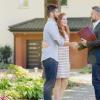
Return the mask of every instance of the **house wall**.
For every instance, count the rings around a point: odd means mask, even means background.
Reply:
[[[42,41],[42,35],[44,35],[40,32],[33,32],[35,33],[31,32],[23,32],[25,33],[21,32],[16,32],[14,33],[15,37],[15,43],[14,41],[15,45],[15,46],[14,61],[16,65],[19,65],[25,67],[23,68],[27,68],[30,66],[27,66],[28,59],[27,58],[27,52],[28,54],[27,47],[27,41],[32,40],[37,40]],[[33,52],[34,54],[34,51]],[[34,66],[33,67],[34,69]]]
[[[70,17],[89,17],[91,12],[91,7],[95,6],[97,6],[95,5],[100,6],[100,0],[66,0],[68,1],[68,5],[66,6],[62,6],[62,10],[61,8],[62,12],[68,13],[67,14],[67,16]]]
[[[14,38],[12,33],[8,31],[8,26],[21,22],[27,20],[32,19],[36,17],[38,18],[39,17],[44,17],[44,0],[29,0],[29,7],[27,8],[21,8],[20,5],[20,0],[0,0],[0,46],[8,45],[12,47],[13,49],[14,45]]]
[[[23,32],[25,33],[21,32],[16,32],[14,33],[15,37],[15,52],[14,56],[15,54],[14,58],[15,56],[14,60],[16,65],[19,65],[25,67],[23,68],[28,68],[31,66],[27,66],[27,63],[29,59],[28,60],[27,55],[28,51],[26,47],[27,45],[27,41],[32,40],[37,40],[41,41],[43,37],[43,34],[40,32],[33,32],[35,33],[31,32]],[[80,51],[70,48],[70,61],[71,69],[75,69],[82,68],[87,65],[87,58],[86,60],[87,56],[87,49],[82,50]],[[70,41],[73,41],[71,42],[75,41],[79,42],[80,41],[80,37],[75,33],[77,32],[71,32],[70,37]],[[34,53],[33,49],[31,53],[31,54]],[[37,59],[36,57],[35,61]],[[34,60],[31,61],[34,62]],[[33,68],[35,67],[33,66],[32,66]]]
[[[71,48],[70,47],[69,53],[70,51],[70,64],[72,69],[77,69],[82,68],[88,64],[88,60],[87,57],[88,53],[88,49],[79,50]],[[71,32],[70,35],[70,41],[72,42],[77,41],[75,42],[80,42],[81,41],[79,35],[78,36],[77,32]]]

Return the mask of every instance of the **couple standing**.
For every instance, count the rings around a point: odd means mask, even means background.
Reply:
[[[68,76],[68,73],[70,72],[66,72],[66,68],[64,67],[69,67],[69,63],[68,64],[67,61],[69,62],[69,59],[70,58],[66,58],[67,50],[68,52],[69,50],[69,46],[73,48],[78,48],[80,43],[74,42],[69,42],[69,36],[68,38],[69,29],[67,24],[67,19],[65,14],[60,14],[59,16],[58,8],[54,5],[49,5],[48,8],[48,17],[49,17],[47,22],[44,28],[43,39],[48,45],[46,48],[43,48],[42,53],[42,60],[45,72],[45,76],[46,80],[44,84],[44,100],[52,100],[52,96],[51,98],[53,88],[56,87],[54,94],[55,94],[55,100],[61,100],[61,98],[63,94],[65,87],[64,85],[61,85],[61,79],[65,81],[65,80]],[[84,48],[89,48],[89,60],[92,64],[92,82],[94,87],[96,98],[96,100],[100,100],[100,7],[96,6],[92,8],[91,19],[94,24],[93,25],[93,30],[96,36],[97,40],[93,41],[87,41],[84,39],[82,39],[81,44],[82,44]],[[59,55],[63,55],[60,53],[64,53],[63,57]],[[62,70],[63,72],[63,74],[61,74],[61,68]],[[64,51],[64,48],[66,52],[62,52]],[[64,88],[61,87],[64,86]],[[68,54],[67,56],[68,57]]]
[[[53,89],[55,86],[54,93],[54,99],[57,100],[61,100],[61,98],[63,94],[66,87],[66,82],[67,84],[66,78],[68,78],[70,70],[69,57],[69,46],[74,47],[75,42],[69,42],[69,28],[67,24],[67,18],[65,13],[62,13],[60,14],[56,5],[50,5],[47,7],[48,13],[48,20],[44,28],[43,37],[43,42],[44,40],[46,44],[47,43],[48,46],[42,49],[42,62],[44,67],[45,75],[46,80],[44,86],[44,100],[52,100],[52,97],[51,97]]]

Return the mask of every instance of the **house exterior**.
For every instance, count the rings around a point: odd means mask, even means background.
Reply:
[[[62,12],[66,12],[68,17],[89,17],[91,13],[91,7],[96,6],[100,6],[100,0],[67,0],[67,6],[62,6],[61,9]]]
[[[44,9],[46,5],[46,0],[7,0],[4,0],[0,1],[0,13],[1,11],[0,20],[0,46],[8,45],[12,48],[13,52],[13,55],[12,60],[15,64],[27,67],[30,61],[28,61],[28,57],[29,57],[27,50],[27,46],[32,44],[32,46],[35,44],[33,43],[34,41],[37,45],[42,39],[42,34],[43,28],[45,23],[43,18],[44,18],[46,10]],[[61,11],[67,13],[67,15],[69,18],[69,23],[71,31],[70,40],[71,41],[80,41],[80,40],[79,36],[76,35],[77,31],[78,31],[85,26],[91,25],[89,16],[90,18],[91,7],[96,5],[100,4],[100,0],[87,0],[89,1],[83,0],[67,0],[67,6],[61,6]],[[88,63],[87,60],[87,49],[80,51],[75,51],[71,49],[70,50],[70,56],[71,66],[73,66],[73,68],[80,68],[84,66]],[[32,21],[35,24],[31,24]],[[40,46],[37,48],[41,48]],[[38,59],[39,61],[41,60],[39,59]],[[29,48],[31,48],[30,46]],[[35,46],[34,48],[36,48]],[[14,62],[13,60],[14,58]]]
[[[27,21],[25,21],[9,27],[9,29],[12,33],[13,31],[14,37],[14,58],[15,64],[20,65],[26,68],[32,68],[36,67],[41,68],[41,47],[42,49],[41,45],[43,36],[43,28],[45,24],[46,20],[43,18],[37,18]],[[77,31],[78,31],[85,26],[91,26],[91,19],[86,17],[81,17],[83,18],[76,17],[78,18],[68,18],[68,20],[71,32],[70,35],[70,41],[75,41],[79,42],[80,41],[80,37],[77,35]],[[75,50],[70,48],[70,58],[71,68],[80,68],[84,67],[87,63],[87,49],[81,51]]]
[[[0,0],[0,13],[1,11],[0,18],[0,46],[9,45],[12,49],[13,51],[14,49],[14,37],[12,33],[12,31],[11,33],[8,29],[8,26],[21,22],[35,18],[42,17],[44,17],[44,0]]]

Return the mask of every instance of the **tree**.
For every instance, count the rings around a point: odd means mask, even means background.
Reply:
[[[67,5],[67,0],[51,0],[47,0],[48,3],[51,4],[49,3],[58,4],[59,1],[61,2],[61,5]]]
[[[8,46],[3,46],[5,47],[1,47],[0,50],[0,62],[4,62],[2,63],[7,64],[9,63],[9,58],[11,57],[12,53],[12,51],[10,47]]]
[[[61,0],[61,5],[67,5],[67,0]]]

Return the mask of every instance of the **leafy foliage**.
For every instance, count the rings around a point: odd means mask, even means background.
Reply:
[[[70,88],[78,86],[78,84],[72,81],[68,80],[68,88]]]
[[[0,81],[0,89],[3,90],[9,89],[11,86],[11,84],[10,80],[6,78],[2,78]]]
[[[87,74],[92,73],[92,67],[89,67],[87,66],[85,67],[79,72],[83,74]]]
[[[20,66],[15,65],[11,64],[10,64],[8,68],[9,69],[9,73],[10,73],[16,76],[16,78],[22,78],[26,77],[29,78],[30,74],[28,71]]]
[[[67,5],[67,0],[61,0],[61,5]],[[48,3],[57,3],[57,0],[48,0]]]
[[[25,69],[20,66],[14,65],[10,64],[12,65],[9,65],[8,70],[10,70],[6,73],[7,75],[6,77],[10,74],[12,75],[14,79],[10,78],[5,78],[0,79],[0,95],[1,97],[5,97],[5,96],[9,98],[10,99],[3,99],[6,100],[12,100],[25,99],[29,99],[38,100],[43,97],[43,80],[40,78],[39,77],[34,79],[30,73]]]
[[[1,47],[0,48],[0,62],[2,66],[2,62],[3,64],[7,64],[11,63],[11,59],[10,58],[12,54],[12,51],[10,47],[6,45],[7,46]]]
[[[67,0],[62,0],[61,3],[61,5],[67,5]]]
[[[16,91],[17,91],[21,94],[23,99],[28,98],[26,99],[30,99],[35,98],[37,100],[42,97],[43,94],[42,87],[40,84],[38,84],[37,80],[32,81],[34,82],[30,81],[32,82],[27,82],[26,84],[20,83],[16,86]],[[40,80],[39,79],[39,81],[40,81]],[[35,81],[36,81],[36,82],[35,83]]]

